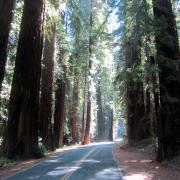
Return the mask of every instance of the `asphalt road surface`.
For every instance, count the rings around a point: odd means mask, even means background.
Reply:
[[[112,149],[114,143],[101,143],[99,144],[89,145],[78,148],[62,155],[52,156],[52,159],[44,161],[24,171],[18,173],[10,177],[5,179],[12,180],[122,180],[122,174],[120,170],[117,166],[113,156]]]

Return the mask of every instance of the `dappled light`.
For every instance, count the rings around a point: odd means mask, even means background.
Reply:
[[[0,0],[0,179],[17,180],[35,179],[40,180],[60,179],[65,180],[109,180],[113,179],[136,180],[160,180],[162,174],[167,175],[169,179],[174,180],[180,165],[180,0]]]
[[[153,160],[140,160],[141,163],[152,163]]]
[[[63,158],[56,158],[58,159],[46,160],[43,162],[47,163],[55,163],[63,161]]]
[[[123,162],[128,163],[134,163],[138,162],[143,163],[152,163],[152,160],[146,159],[148,160],[126,160]]]
[[[49,172],[45,175],[52,176],[56,176],[63,175],[70,172],[73,172],[81,168],[82,167],[58,167],[56,168],[52,171]]]
[[[109,179],[116,180],[120,180],[122,177],[121,169],[117,167],[113,157],[112,151],[113,143],[105,142],[100,143],[95,143],[91,146],[92,145],[87,145],[82,148],[74,149],[61,155],[56,154],[49,159],[45,160],[29,169],[16,174],[11,178],[10,176],[9,180],[13,179],[17,180],[32,179],[44,180],[53,178],[64,179],[73,179],[84,180],[84,178],[88,180],[95,179],[99,180],[100,179]]]
[[[126,163],[136,163],[138,161],[136,160],[132,160],[128,161],[123,161]]]
[[[37,175],[38,176],[32,176],[28,178],[29,180],[38,179],[41,177]]]
[[[66,146],[68,147],[65,146],[64,148],[59,148],[54,151],[58,153],[65,151],[72,150],[73,150],[81,148],[79,145],[75,145],[70,147]]]
[[[147,178],[147,176],[139,174],[134,174],[132,175],[126,176],[125,175],[124,180],[146,180]]]
[[[93,146],[100,145],[101,146],[109,144],[114,144],[114,142],[99,142],[95,143],[91,143],[85,146],[89,147],[87,146]]]
[[[72,162],[77,163],[77,162],[82,163],[88,163],[92,164],[97,163],[101,163],[101,161],[98,161],[94,159],[85,159],[87,160],[74,161]]]
[[[107,168],[109,169],[104,169],[101,171],[95,174],[95,178],[93,179],[99,180],[100,179],[104,180],[108,178],[110,180],[121,180],[122,174],[121,175],[119,169],[115,168]]]

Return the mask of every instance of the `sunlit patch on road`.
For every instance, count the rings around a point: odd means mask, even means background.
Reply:
[[[63,175],[67,173],[73,172],[81,168],[79,167],[58,167],[56,168],[55,169],[55,170],[49,172],[45,175],[52,176],[58,176]]]
[[[58,163],[62,161],[63,159],[64,158],[60,158],[58,159],[46,160],[43,162],[48,163],[54,163],[52,162],[57,163]]]
[[[96,163],[100,163],[100,161],[93,159],[87,159],[83,160],[77,161],[72,161],[75,163],[79,162],[82,163],[89,163],[93,164]]]
[[[58,162],[58,160],[46,160],[45,162],[49,163]]]
[[[114,168],[109,168],[105,169],[95,174],[95,179],[100,180],[98,179],[105,180],[105,179],[108,180],[106,179],[111,180],[120,180],[122,176],[119,170],[120,169]]]
[[[126,176],[125,175],[124,180],[143,180],[147,179],[147,177],[143,175],[139,174],[131,174],[133,175]]]
[[[36,175],[36,176],[29,177],[28,179],[33,179],[31,180],[37,179],[41,176]]]

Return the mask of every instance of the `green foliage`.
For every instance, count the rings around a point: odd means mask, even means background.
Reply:
[[[8,60],[6,68],[6,72],[4,80],[2,86],[2,90],[0,96],[0,120],[4,122],[7,121],[7,117],[8,111],[7,113],[8,102],[10,94],[10,91],[13,74],[15,61],[17,46],[19,36],[21,20],[23,7],[24,2],[23,1],[19,1],[21,2],[16,3],[16,7],[14,11],[14,16],[13,21],[11,24],[11,29],[9,38],[8,51]]]
[[[46,156],[48,151],[47,150],[46,146],[41,143],[39,143],[38,148],[37,158],[41,158]]]
[[[45,35],[48,39],[51,35],[52,29],[51,31],[52,25],[56,24],[57,19],[58,15],[58,9],[57,11],[56,7],[52,2],[52,1],[47,1],[46,3],[45,20]],[[55,1],[53,0],[53,1],[53,2]]]
[[[0,168],[6,168],[16,165],[14,164],[16,163],[11,160],[4,157],[0,157]]]

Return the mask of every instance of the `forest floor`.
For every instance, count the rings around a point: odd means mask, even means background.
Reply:
[[[180,157],[177,158],[171,161],[161,162],[163,163],[157,163],[154,159],[153,154],[150,150],[149,152],[150,147],[146,145],[135,146],[123,145],[119,143],[117,143],[114,148],[114,155],[118,165],[122,170],[124,175],[124,180],[180,180]]]
[[[62,148],[58,149],[55,151],[47,153],[47,154],[44,158],[36,159],[20,160],[14,161],[12,166],[10,167],[4,168],[0,168],[0,180],[2,180],[6,177],[11,176],[13,174],[15,174],[20,171],[23,171],[32,167],[35,166],[41,162],[45,160],[50,159],[54,156],[57,155],[62,155],[70,151],[79,147],[81,146],[77,145],[72,145],[74,146],[69,146]]]

